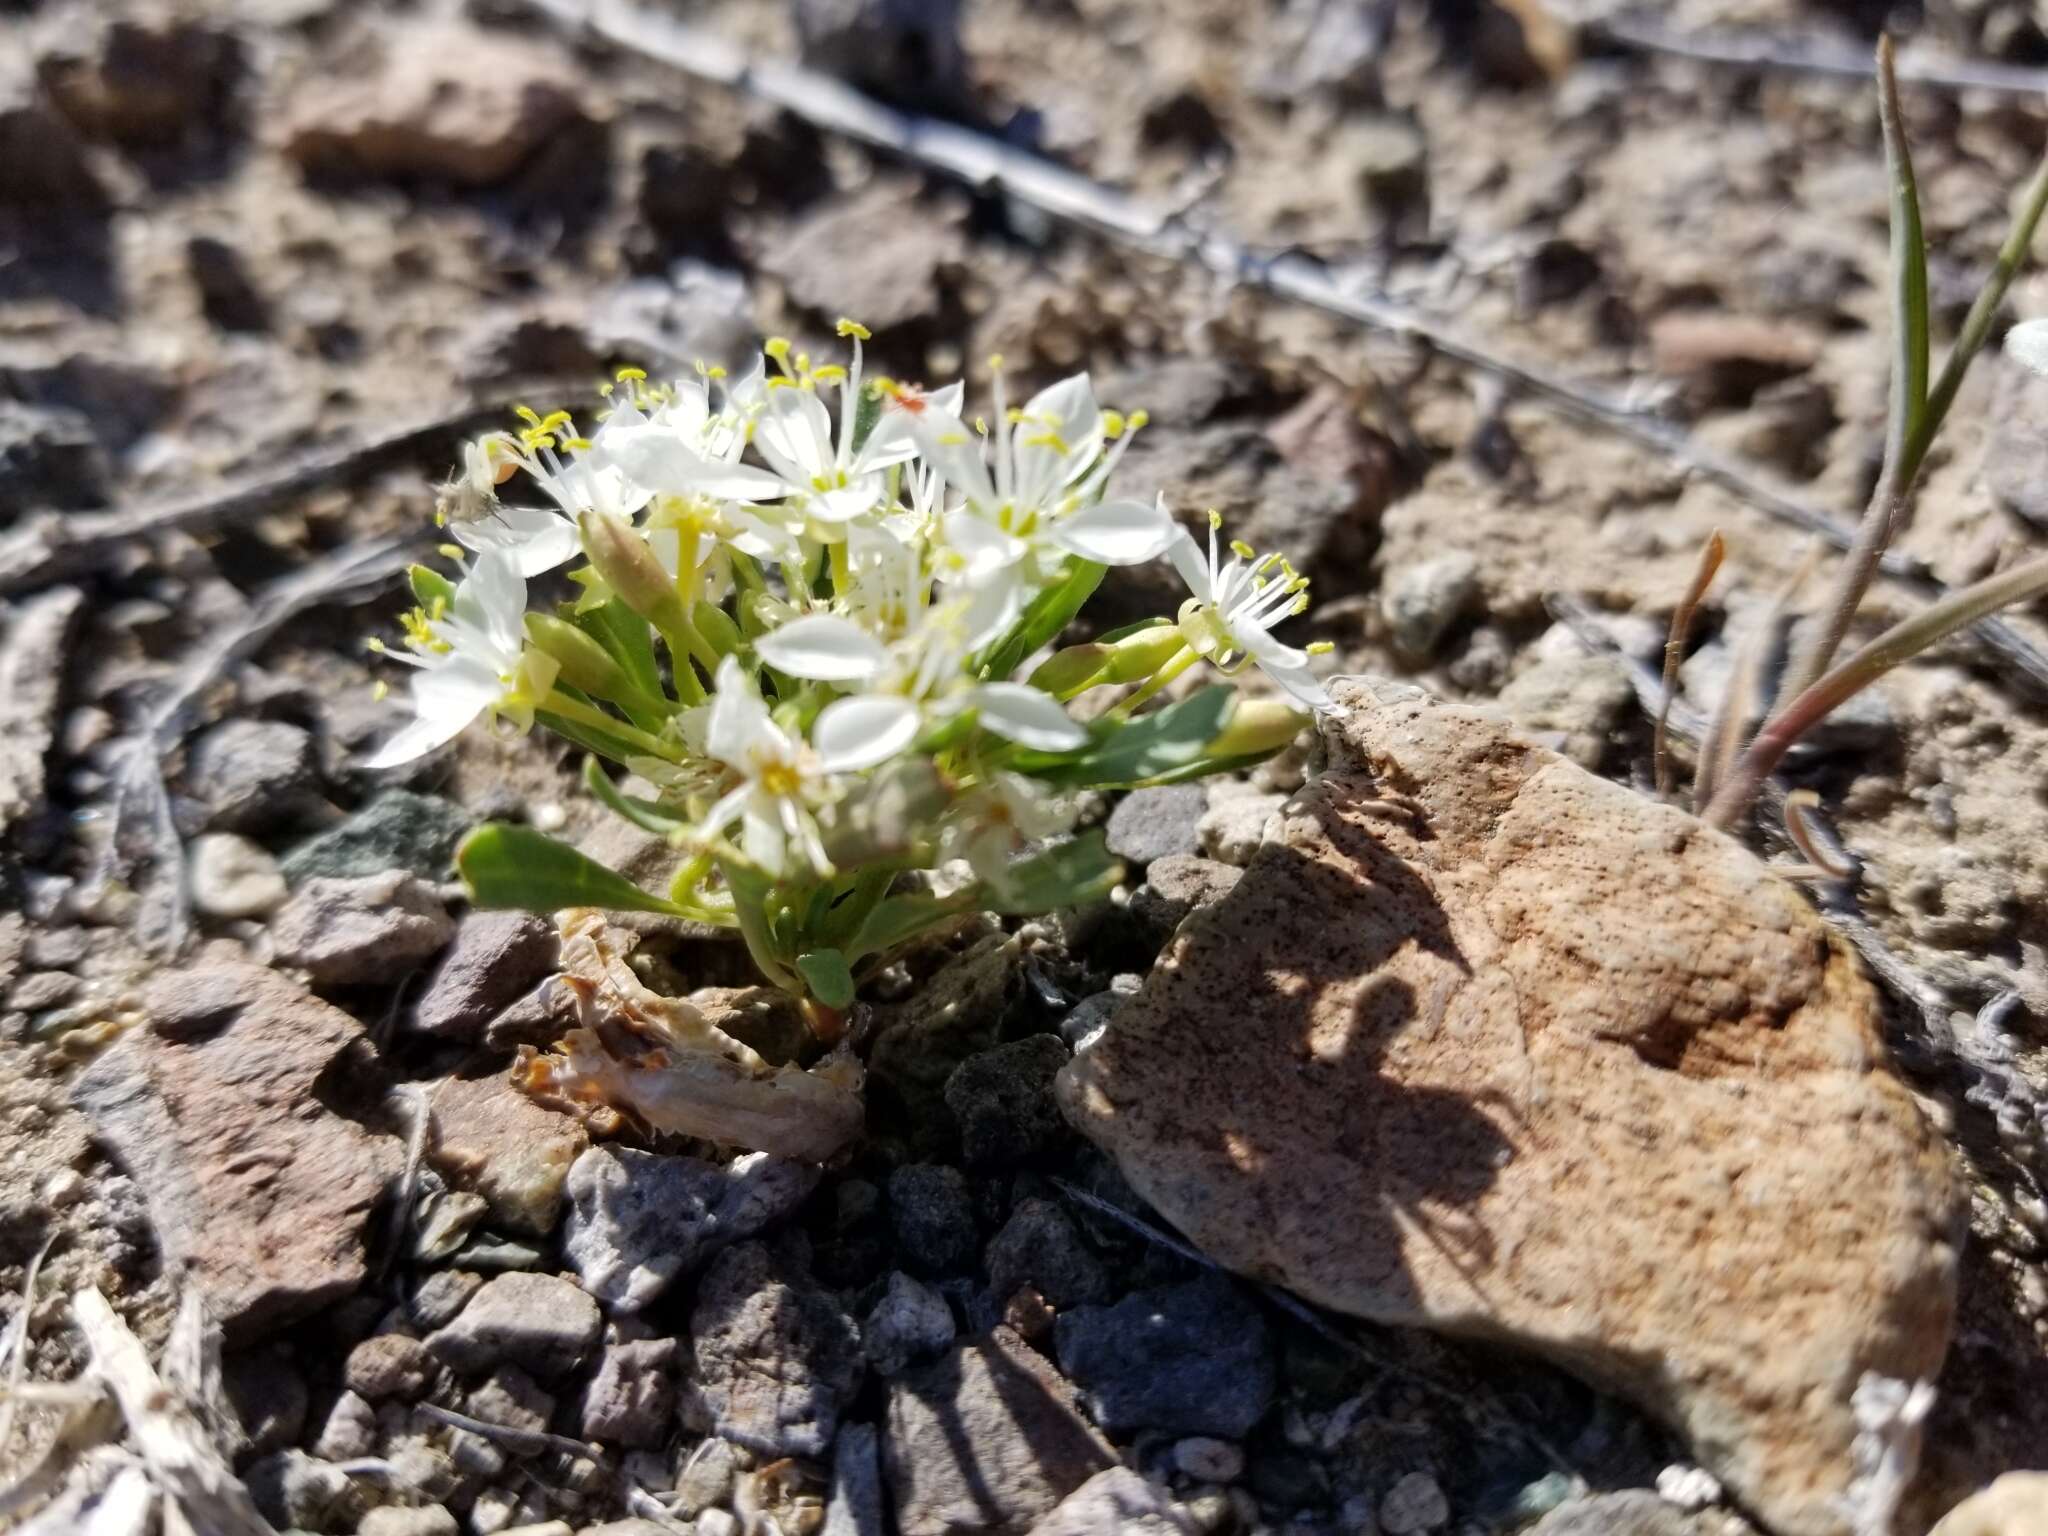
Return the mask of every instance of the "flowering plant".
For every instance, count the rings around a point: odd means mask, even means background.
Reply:
[[[520,412],[523,426],[471,442],[440,503],[457,577],[416,566],[402,647],[372,646],[411,665],[412,719],[369,761],[391,767],[434,749],[483,716],[525,731],[537,723],[588,750],[586,783],[613,810],[688,854],[668,891],[652,893],[533,829],[491,824],[470,835],[457,859],[477,904],[553,910],[576,905],[669,913],[739,929],[765,978],[802,998],[819,1024],[850,1006],[858,973],[965,910],[1038,913],[1104,893],[1121,874],[1097,833],[1070,838],[1076,791],[1173,782],[1253,764],[1286,744],[1328,699],[1300,651],[1269,632],[1305,607],[1307,582],[1281,556],[1218,548],[1214,513],[1204,549],[1158,503],[1109,496],[1110,475],[1144,418],[1101,409],[1085,374],[1059,382],[1012,410],[995,362],[992,423],[963,420],[963,385],[928,391],[863,373],[863,327],[842,320],[848,363],[818,362],[776,339],[743,378],[712,367],[665,387],[626,369],[587,437],[567,413]],[[1179,612],[1047,653],[1110,567],[1168,556],[1191,588]],[[1248,700],[1223,683],[1162,704],[1162,689],[1200,660],[1227,676],[1256,665],[1286,700]],[[569,601],[529,611],[526,583],[579,557]],[[1081,720],[1067,706],[1098,689],[1103,705]],[[944,883],[906,877],[958,864]],[[621,769],[645,781],[632,793],[613,776]],[[538,498],[508,499],[520,475]]]

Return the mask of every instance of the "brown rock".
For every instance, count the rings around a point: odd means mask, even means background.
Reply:
[[[551,1232],[561,1211],[569,1169],[590,1142],[582,1121],[544,1107],[522,1092],[502,1073],[472,1079],[454,1078],[440,1083],[433,1092],[433,1139],[427,1160],[458,1188],[475,1192],[489,1204],[492,1221],[508,1230],[542,1237]]]
[[[1762,386],[1806,371],[1819,359],[1820,343],[1814,332],[1783,319],[1729,314],[1716,311],[1678,311],[1661,316],[1650,326],[1650,340],[1657,372],[1684,381],[1689,396],[1699,409],[1747,404]]]
[[[55,740],[73,631],[83,610],[83,595],[77,588],[59,587],[18,603],[0,633],[0,834],[43,808],[47,758]]]
[[[1330,760],[1230,895],[1190,919],[1145,988],[1061,1077],[1062,1101],[1076,1124],[1114,1155],[1129,1182],[1222,1263],[1353,1315],[1514,1343],[1540,1352],[1655,1411],[1687,1434],[1700,1461],[1787,1536],[1837,1536],[1851,1465],[1850,1395],[1864,1371],[1921,1380],[1937,1374],[1951,1330],[1959,1196],[1942,1146],[1885,1065],[1876,992],[1801,896],[1732,840],[1525,743],[1478,713],[1351,681],[1336,691],[1354,713],[1323,728]]]
[[[39,65],[39,78],[57,106],[82,132],[138,150],[172,148],[191,133],[220,116],[242,71],[241,49],[233,35],[184,22],[157,30],[127,20],[110,25],[94,59],[52,54]]]
[[[934,206],[920,199],[911,185],[885,178],[862,190],[828,202],[799,222],[783,243],[765,256],[762,267],[784,283],[793,303],[822,316],[850,315],[879,332],[936,323],[943,315],[953,274],[966,253],[958,208]]]
[[[562,81],[562,64],[547,49],[516,39],[471,30],[421,25],[392,34],[374,74],[329,80],[299,94],[285,146],[285,155],[316,174],[389,180],[425,179],[479,188],[503,184],[543,155],[571,145],[585,148],[598,128]]]
[[[373,1134],[324,1106],[323,1096],[346,1052],[366,1050],[361,1025],[274,972],[250,965],[213,963],[205,969],[161,973],[144,996],[149,1024],[122,1037],[73,1081],[72,1098],[93,1119],[98,1135],[141,1186],[167,1267],[188,1266],[233,1342],[289,1324],[355,1291],[365,1277],[364,1227],[400,1159],[395,1139]]]
[[[1115,1463],[1109,1446],[1071,1406],[1072,1390],[1051,1366],[1006,1327],[892,1381],[883,1434],[884,1467],[902,1536],[953,1536],[976,1531],[1021,1536],[1091,1478]]]
[[[2048,1472],[2013,1472],[2001,1477],[1945,1515],[1929,1536],[2027,1536],[2048,1530]]]

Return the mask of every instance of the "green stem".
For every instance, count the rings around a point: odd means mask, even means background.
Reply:
[[[1768,720],[1702,816],[1708,824],[1726,830],[1742,815],[1771,773],[1798,739],[1845,701],[1889,671],[1952,634],[2008,606],[2048,593],[2048,556],[1975,583],[1893,626],[1814,683]]]
[[[1189,647],[1184,647],[1159,668],[1148,682],[1126,699],[1111,712],[1117,719],[1126,719],[1140,706],[1149,700],[1201,659],[1200,654]]]

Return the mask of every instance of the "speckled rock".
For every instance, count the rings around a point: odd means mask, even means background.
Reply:
[[[1061,1076],[1065,1109],[1166,1217],[1226,1265],[1355,1315],[1523,1345],[1637,1401],[1688,1435],[1697,1459],[1784,1536],[1840,1536],[1854,1427],[1848,1397],[1863,1371],[1916,1380],[1937,1374],[1953,1324],[1959,1194],[1944,1148],[1886,1063],[1876,991],[1803,898],[1733,840],[1526,743],[1476,712],[1437,705],[1415,690],[1347,681],[1335,690],[1352,715],[1323,725],[1329,763],[1231,894],[1187,923],[1145,989]],[[1415,819],[1387,796],[1413,797]]]
[[[350,985],[393,980],[432,956],[453,937],[456,925],[433,890],[415,876],[393,869],[382,874],[348,879],[315,878],[302,884],[271,921],[276,960],[304,970],[318,985]]]
[[[547,1109],[520,1091],[503,1073],[497,1073],[477,1078],[450,1078],[435,1085],[432,1093],[433,1127],[428,1160],[457,1189],[476,1193],[486,1201],[493,1223],[507,1231],[541,1237],[552,1231],[560,1214],[571,1168],[590,1142],[581,1120]]]

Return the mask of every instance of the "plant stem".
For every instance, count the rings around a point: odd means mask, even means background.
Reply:
[[[1848,556],[1838,576],[1820,633],[1799,655],[1788,675],[1787,692],[1804,693],[1831,663],[1883,557],[1910,520],[1912,500],[1927,453],[1973,359],[1987,340],[1998,309],[2029,251],[2038,225],[2048,208],[2048,157],[2044,157],[2025,193],[2020,209],[1963,323],[1955,343],[1909,430],[1888,439],[1883,471]],[[1881,106],[1886,106],[1888,136],[1896,119],[1896,86],[1891,84],[1889,42],[1880,51]],[[1901,378],[1894,372],[1892,422],[1899,423]]]
[[[1713,530],[1701,552],[1700,560],[1688,590],[1673,614],[1666,642],[1662,680],[1665,699],[1656,716],[1653,738],[1653,756],[1656,786],[1659,797],[1668,797],[1672,789],[1669,750],[1669,718],[1671,701],[1675,694],[1679,669],[1699,604],[1725,558],[1726,546],[1720,530]]]
[[[2048,592],[2048,556],[1987,578],[1898,623],[1812,684],[1766,722],[1726,783],[1721,786],[1701,818],[1710,825],[1726,830],[1744,813],[1760,787],[1799,738],[1841,704],[1881,676],[1955,632],[2003,608]]]
[[[1200,654],[1191,648],[1183,648],[1157,670],[1149,681],[1122,702],[1112,713],[1119,719],[1126,719],[1141,705],[1148,701],[1200,659]]]

